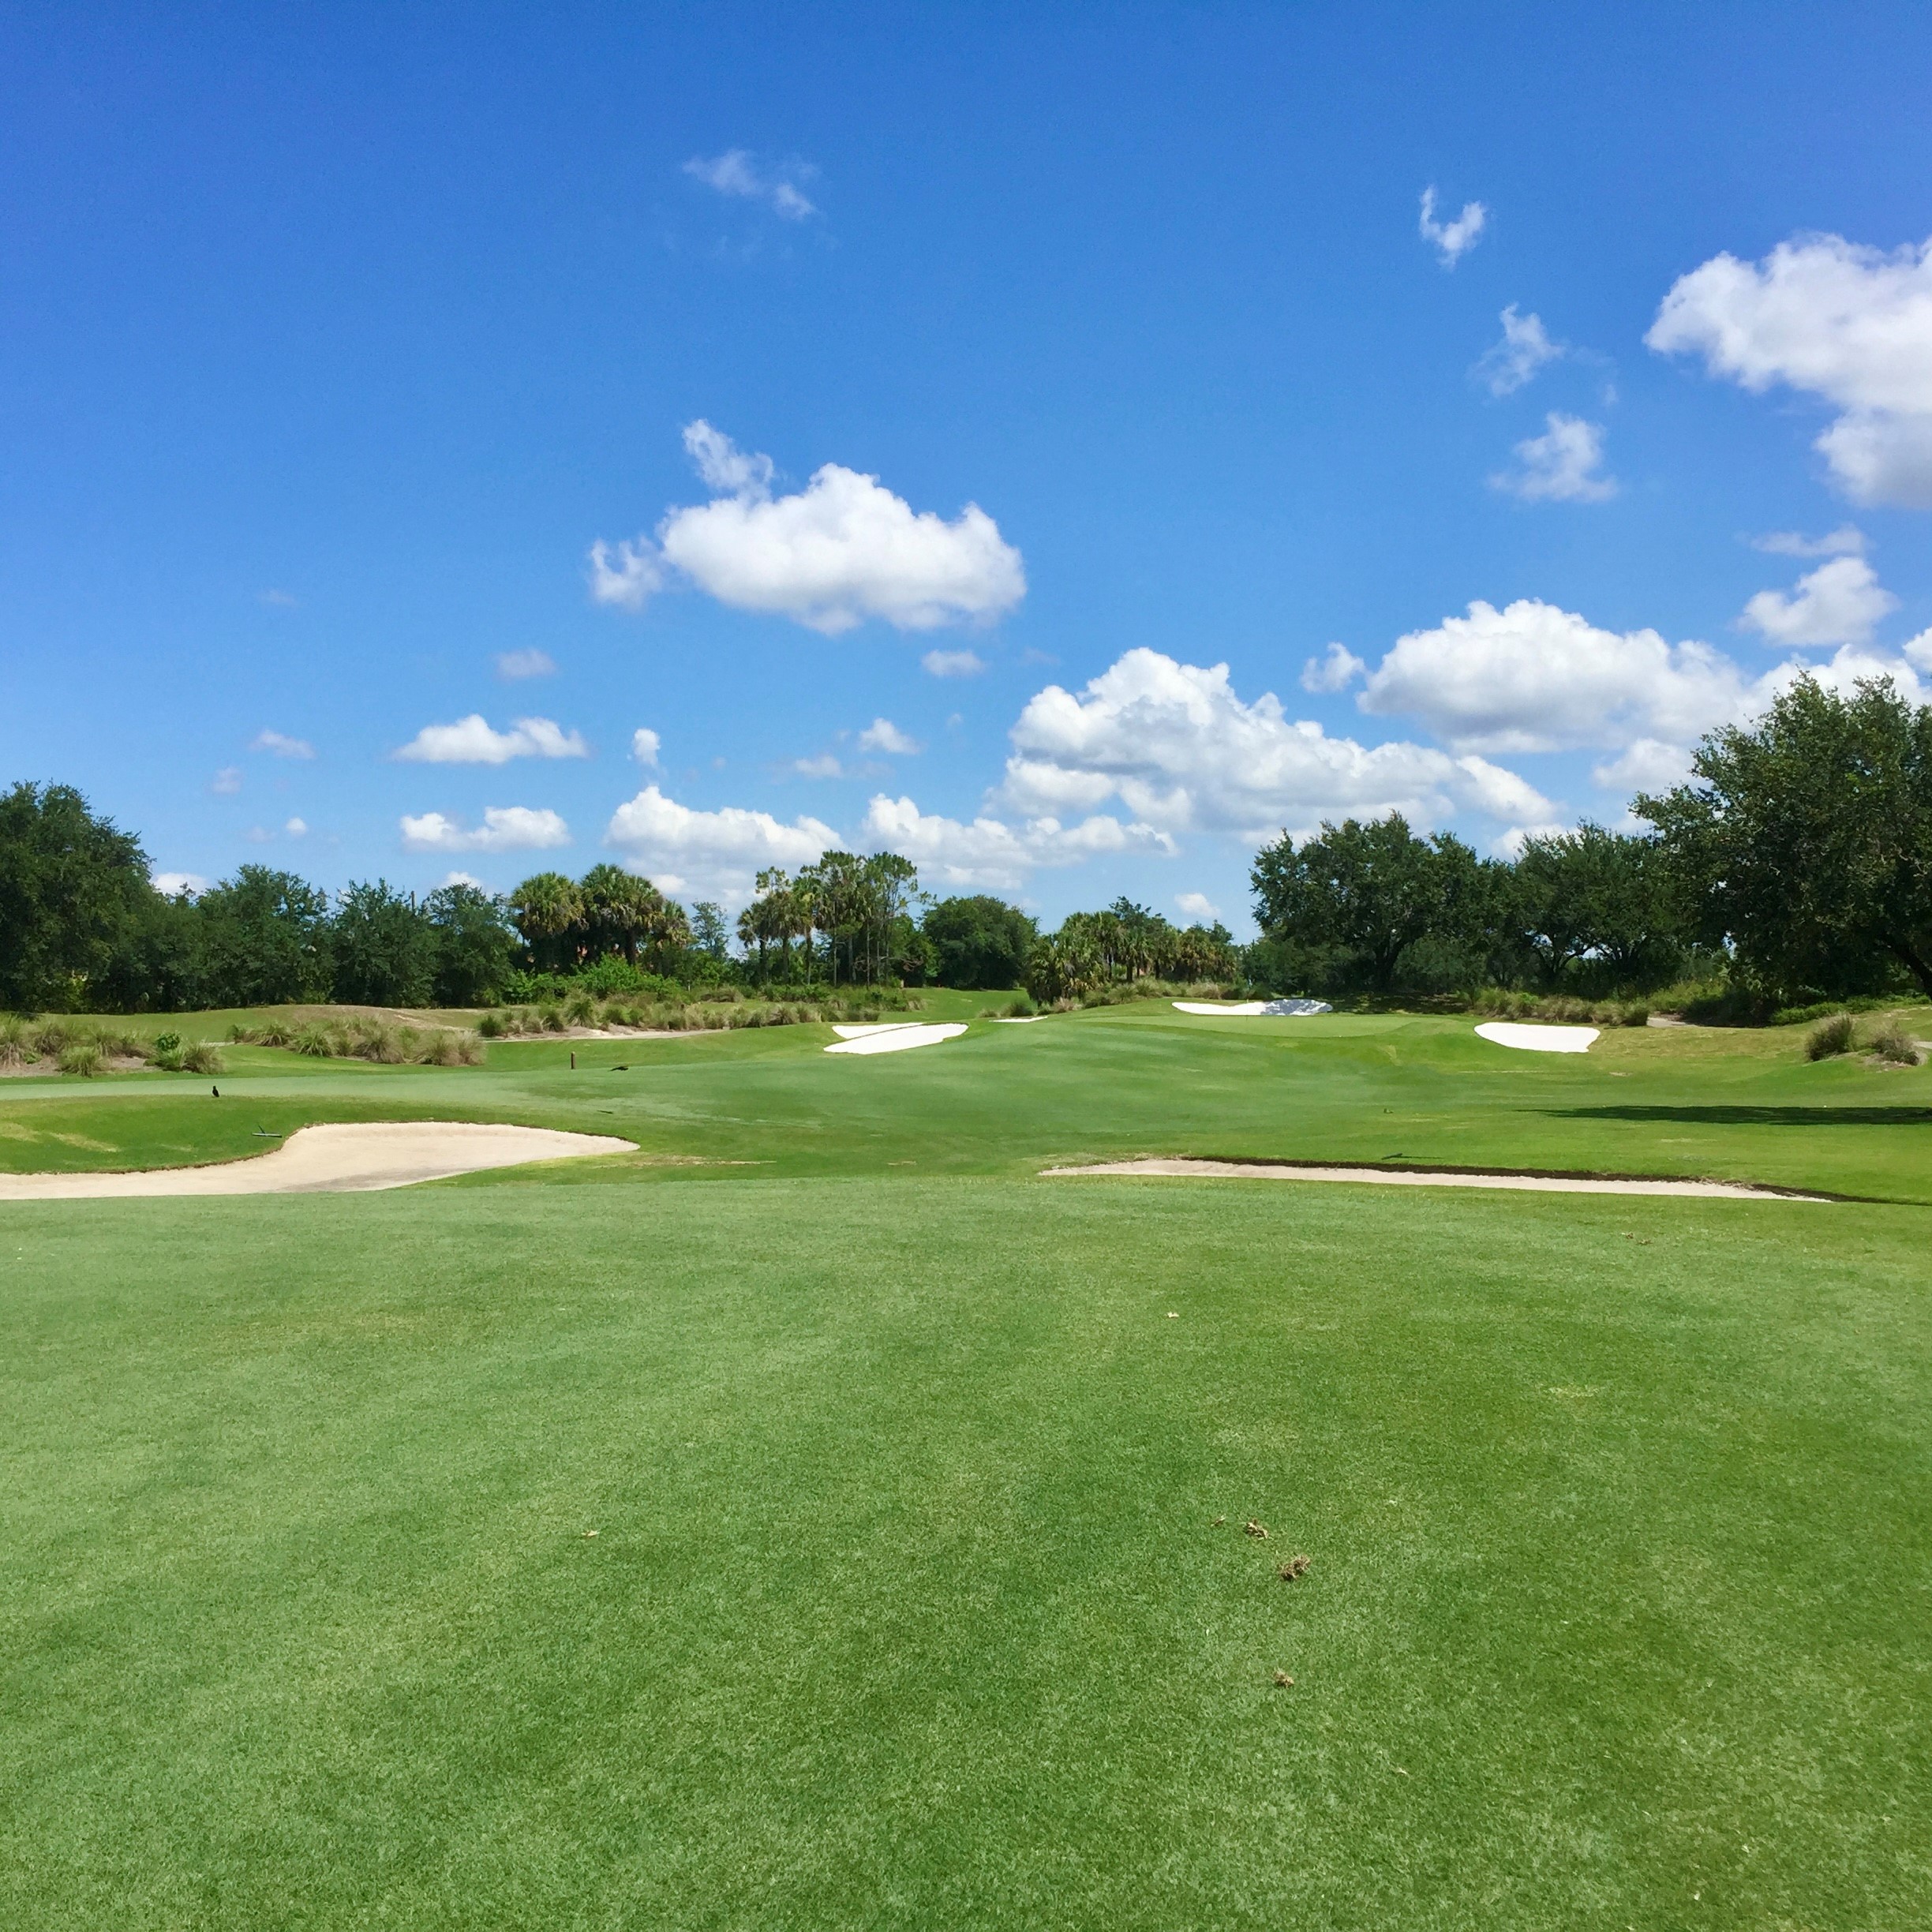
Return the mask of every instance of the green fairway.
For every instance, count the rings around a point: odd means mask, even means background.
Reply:
[[[650,1159],[752,1163],[765,1175],[931,1172],[1028,1174],[1050,1163],[1149,1153],[1709,1176],[1894,1200],[1932,1203],[1932,1069],[1881,1069],[1863,1055],[1807,1063],[1802,1030],[1634,1029],[1606,1032],[1586,1056],[1530,1054],[1480,1039],[1470,1018],[1342,1014],[1292,1022],[1194,1017],[1148,1002],[1012,1026],[975,1021],[964,1039],[900,1055],[850,1058],[823,1054],[833,1032],[821,1024],[654,1039],[496,1043],[483,1069],[397,1068],[305,1058],[283,1050],[232,1048],[217,1103],[203,1077],[147,1073],[91,1082],[18,1078],[0,1084],[0,1170],[148,1166],[240,1157],[261,1149],[260,1135],[323,1119],[444,1118],[504,1120],[624,1135]],[[641,1163],[619,1159],[573,1171],[577,1184],[635,1178]],[[983,996],[938,994],[924,1018],[964,1018]],[[1932,1036],[1932,1009],[1905,1009],[1907,1027]]]
[[[218,1083],[154,1074],[0,1087],[0,1163],[15,1170],[234,1157],[309,1119],[478,1118],[620,1133],[641,1152],[376,1195],[0,1205],[4,1430],[0,1923],[30,1926],[1279,1927],[1915,1928],[1932,1919],[1932,1456],[1931,1072],[1803,1060],[1797,1033],[1613,1032],[1580,1060],[1508,1053],[1453,1020],[1359,1016],[1266,1027],[1141,1007],[1093,1010],[874,1060],[826,1056],[823,1027],[619,1043],[499,1044],[481,1069],[368,1066],[240,1048]],[[1047,1161],[1133,1151],[1713,1173],[1883,1198],[1878,1205],[1496,1195],[1275,1183],[1035,1179]]]

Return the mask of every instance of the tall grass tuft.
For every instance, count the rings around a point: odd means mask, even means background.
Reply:
[[[1881,1061],[1905,1066],[1916,1066],[1919,1061],[1919,1050],[1915,1040],[1907,1034],[1896,1017],[1890,1017],[1881,1024],[1867,1042],[1870,1051]]]
[[[61,1048],[57,1058],[61,1073],[91,1078],[102,1072],[105,1064],[98,1045],[91,1039],[76,1035]]]
[[[200,1040],[188,1043],[180,1051],[180,1065],[182,1071],[199,1074],[218,1074],[223,1071],[224,1063],[219,1047],[214,1042]]]
[[[38,1053],[30,1044],[27,1024],[19,1016],[9,1015],[0,1017],[0,1067],[13,1067],[28,1064],[40,1058]]]
[[[1849,1052],[1852,1048],[1854,1035],[1853,1020],[1848,1013],[1840,1013],[1821,1020],[1810,1029],[1805,1040],[1805,1052],[1807,1061],[1816,1061]]]

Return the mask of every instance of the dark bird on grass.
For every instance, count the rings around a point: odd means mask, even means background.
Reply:
[[[220,1098],[219,1086],[215,1084],[212,1088],[212,1097]]]

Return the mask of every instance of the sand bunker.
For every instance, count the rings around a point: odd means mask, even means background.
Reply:
[[[842,1036],[840,1041],[823,1049],[828,1054],[867,1055],[900,1051],[937,1043],[962,1035],[968,1030],[964,1024],[882,1023],[875,1024],[837,1025],[833,1030]]]
[[[1025,1016],[999,1016],[994,1018],[991,1023],[1005,1024],[1035,1024],[1045,1018],[1045,1015],[1035,1014]]]
[[[1585,1053],[1600,1035],[1595,1028],[1496,1022],[1480,1024],[1473,1029],[1479,1036],[1505,1047],[1534,1051],[1577,1054]]]
[[[1372,1167],[1223,1162],[1185,1159],[1146,1159],[1042,1170],[1046,1177],[1106,1175],[1257,1178],[1283,1181],[1349,1182],[1401,1186],[1455,1187],[1501,1190],[1610,1194],[1660,1195],[1822,1202],[1829,1197],[1735,1183],[1704,1181],[1438,1170],[1393,1170]]]
[[[1333,1011],[1329,1003],[1311,999],[1283,998],[1264,1002],[1171,1002],[1176,1010],[1191,1014],[1212,1017],[1309,1017]]]
[[[504,1125],[440,1122],[324,1124],[301,1128],[272,1151],[257,1157],[217,1165],[122,1173],[0,1174],[0,1201],[378,1190],[476,1171],[545,1160],[635,1151],[635,1144],[618,1138]]]

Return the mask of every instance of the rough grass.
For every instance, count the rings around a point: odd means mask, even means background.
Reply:
[[[1765,1927],[1904,1932],[1932,1919],[1923,1590],[1931,1543],[1923,1213],[1712,1203],[1395,1196],[1345,1189],[880,1179],[657,1187],[480,1189],[331,1199],[32,1205],[9,1211],[0,1494],[7,1709],[0,1769],[0,1919],[21,1926],[588,1926],[1168,1928]]]

